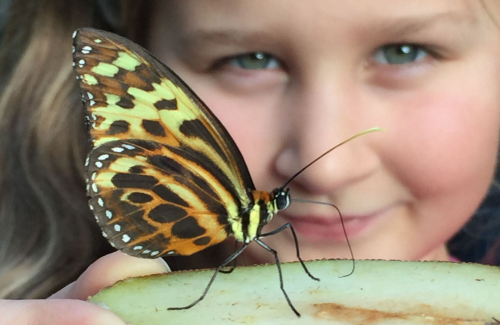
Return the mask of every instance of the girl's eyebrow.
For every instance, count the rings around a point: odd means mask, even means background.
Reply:
[[[477,17],[470,12],[467,13],[454,11],[449,11],[430,15],[418,15],[392,18],[386,19],[375,25],[375,28],[371,27],[378,33],[389,36],[394,35],[401,35],[417,33],[428,29],[432,29],[439,25],[451,26],[456,25],[472,25],[478,22]]]
[[[280,40],[276,38],[273,33],[266,33],[265,31],[255,30],[244,30],[232,28],[224,29],[204,29],[200,28],[191,30],[183,36],[182,41],[183,45],[193,49],[198,47],[203,48],[210,45],[218,45],[239,46],[243,47],[251,45],[252,46],[265,46],[275,44]]]
[[[260,39],[264,35],[258,35],[262,33],[257,32],[253,32],[249,33],[243,32],[237,29],[211,30],[200,29],[193,32],[188,35],[192,40],[208,42],[215,43],[242,43],[250,41],[254,41]]]

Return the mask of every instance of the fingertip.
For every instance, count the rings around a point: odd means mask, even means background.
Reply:
[[[152,259],[139,258],[128,255],[120,251],[116,251],[99,259],[92,265],[88,268],[90,269],[94,267],[98,268],[102,267],[109,268],[110,272],[109,274],[115,273],[118,279],[122,279],[122,276],[131,277],[142,276],[161,273],[166,273],[171,271],[169,266],[162,258]],[[126,265],[128,269],[121,269],[120,266],[124,266]]]
[[[153,261],[157,261],[160,265],[159,266],[165,270],[157,273],[167,273],[171,272],[171,269],[167,262],[162,258],[158,258]]]
[[[87,300],[89,296],[92,296],[105,287],[110,286],[117,282],[128,278],[170,272],[168,264],[160,258],[156,259],[143,259],[127,255],[119,251],[117,251],[101,258],[88,267],[88,269],[72,284],[69,287],[62,290],[63,296],[56,294],[53,298],[67,298]]]

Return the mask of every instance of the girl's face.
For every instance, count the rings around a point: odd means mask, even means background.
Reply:
[[[274,0],[214,0],[208,1],[184,0],[180,1],[158,1],[154,8],[149,43],[151,50],[185,79],[221,120],[239,146],[258,189],[269,191],[283,183],[302,167],[339,142],[361,131],[375,126],[384,128],[386,132],[372,133],[353,140],[318,161],[290,184],[291,197],[335,204],[342,213],[355,258],[409,259],[448,259],[444,243],[472,216],[488,189],[494,169],[499,138],[500,104],[500,33],[495,21],[500,10],[499,1],[415,0],[312,0],[308,1]],[[279,213],[264,230],[272,230],[290,221],[298,234],[303,259],[350,257],[337,212],[333,207],[304,203],[293,203],[288,209]],[[282,261],[296,260],[296,254],[292,234],[288,230],[264,240],[278,252]],[[249,245],[248,256],[259,262],[273,261],[273,256],[257,245]]]

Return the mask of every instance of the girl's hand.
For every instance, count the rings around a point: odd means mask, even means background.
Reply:
[[[35,325],[102,325],[126,325],[119,317],[104,308],[94,305],[86,301],[89,296],[93,295],[103,288],[125,278],[136,276],[143,276],[158,273],[165,273],[170,271],[165,262],[160,259],[151,260],[132,257],[118,251],[101,258],[93,264],[74,282],[62,289],[46,300],[0,300],[0,325],[26,324]]]

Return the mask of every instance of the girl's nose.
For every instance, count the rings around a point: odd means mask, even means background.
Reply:
[[[353,79],[343,78],[340,73],[336,75],[332,74],[319,73],[319,77],[307,79],[290,87],[290,99],[286,106],[287,114],[285,118],[289,126],[286,131],[288,135],[285,140],[276,160],[276,171],[285,180],[291,177],[298,171],[335,145],[360,132],[375,126],[362,116],[363,111],[369,109],[367,100],[363,99],[361,86]],[[378,135],[369,133],[344,144],[322,158],[309,167],[292,182],[310,193],[320,194],[327,194],[359,181],[370,176],[379,167],[379,158],[370,138]]]

